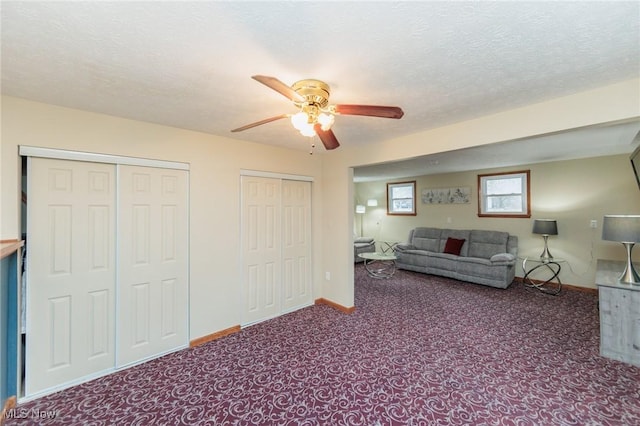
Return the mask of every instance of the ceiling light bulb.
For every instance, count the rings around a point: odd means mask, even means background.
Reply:
[[[317,119],[317,120],[321,125],[321,130],[326,131],[330,129],[334,122],[334,116],[329,114],[324,113],[320,113]]]
[[[291,116],[291,122],[294,127],[298,130],[302,131],[304,128],[308,126],[308,115],[304,112],[301,111]]]
[[[312,137],[316,135],[316,133],[312,125],[308,123],[303,128],[299,129],[298,129],[303,136]]]

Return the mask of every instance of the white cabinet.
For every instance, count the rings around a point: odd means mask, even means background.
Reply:
[[[600,341],[600,352],[601,356],[640,366],[640,286],[619,283],[618,278],[624,268],[624,263],[620,262],[604,260],[598,260],[596,279],[599,291],[600,323],[601,336]]]

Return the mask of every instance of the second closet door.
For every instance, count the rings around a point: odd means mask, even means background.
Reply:
[[[295,181],[253,176],[242,176],[241,236],[242,240],[242,279],[244,304],[242,322],[245,326],[278,316],[283,313],[299,309],[312,303],[311,278],[311,182]]]
[[[129,236],[118,241],[118,282],[117,367],[127,365],[185,346],[188,342],[188,171],[132,166],[118,166],[119,189],[118,224],[120,234]]]

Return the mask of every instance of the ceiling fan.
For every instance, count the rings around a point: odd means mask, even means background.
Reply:
[[[284,118],[290,118],[293,125],[302,135],[312,137],[317,134],[327,150],[335,149],[340,145],[331,128],[334,122],[334,115],[355,115],[399,119],[405,114],[400,107],[392,106],[341,104],[333,105],[329,104],[330,89],[329,85],[319,80],[311,79],[301,80],[289,86],[273,76],[253,75],[253,79],[278,92],[292,101],[300,112],[293,114],[283,114],[272,117],[231,130],[233,132],[239,132]]]

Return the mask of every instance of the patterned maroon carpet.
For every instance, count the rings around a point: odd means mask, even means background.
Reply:
[[[393,280],[369,279],[361,265],[356,267],[356,312],[348,316],[326,306],[314,306],[258,325],[193,349],[185,350],[17,407],[16,413],[25,415],[23,420],[11,419],[6,424],[147,425],[598,425],[640,425],[640,368],[600,357],[597,300],[595,295],[567,290],[555,297],[529,291],[517,282],[506,291],[398,270]]]

